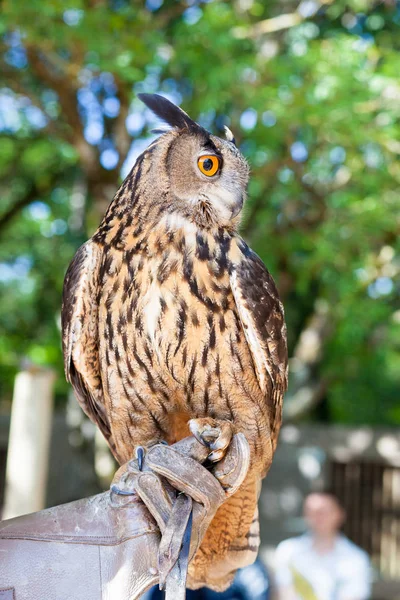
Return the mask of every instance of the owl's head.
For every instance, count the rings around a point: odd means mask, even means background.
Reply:
[[[240,213],[244,203],[249,175],[249,168],[245,159],[237,148],[232,134],[226,127],[226,139],[222,139],[210,133],[194,121],[181,109],[165,98],[156,94],[139,94],[139,98],[160,118],[171,128],[166,132],[152,145],[151,162],[149,173],[154,182],[154,191],[162,192],[161,200],[165,213],[187,219],[198,226],[205,228],[223,227],[234,228],[238,225]]]

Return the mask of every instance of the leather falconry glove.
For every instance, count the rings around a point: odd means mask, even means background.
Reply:
[[[161,581],[167,580],[168,595],[175,600],[184,597],[184,578],[187,562],[181,551],[182,533],[191,500],[182,494],[177,496],[176,488],[193,499],[193,534],[188,559],[192,558],[219,504],[238,488],[247,470],[249,459],[248,445],[242,434],[234,437],[225,459],[216,465],[212,474],[197,461],[204,461],[210,451],[192,438],[188,438],[171,447],[153,446],[145,458],[143,471],[139,472],[138,463],[134,461],[122,466],[115,479],[116,485],[129,493],[129,497],[108,492],[12,519],[0,521],[0,599],[37,600],[44,598],[63,600],[79,599],[84,589],[85,600],[136,600],[148,589],[159,581],[158,566],[161,571]],[[139,494],[131,494],[133,482]],[[161,541],[159,529],[164,533]]]
[[[224,458],[209,470],[202,465],[210,454],[210,449],[193,437],[188,437],[171,446],[158,444],[150,448],[145,456],[139,455],[137,460],[131,460],[118,470],[111,486],[111,497],[113,505],[122,506],[133,493],[137,494],[146,506],[156,521],[162,534],[158,555],[158,568],[160,589],[166,585],[167,598],[177,600],[185,597],[185,591],[188,562],[193,558],[217,510],[225,500],[238,490],[247,473],[250,459],[250,450],[245,436],[241,433],[234,435]],[[192,521],[190,546],[189,548],[188,524]],[[185,535],[187,548],[184,543]]]

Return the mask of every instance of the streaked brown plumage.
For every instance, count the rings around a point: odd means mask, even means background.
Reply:
[[[287,385],[286,332],[283,311],[274,282],[263,264],[236,232],[248,178],[248,166],[233,143],[209,134],[175,106],[156,96],[144,96],[144,101],[174,128],[154,141],[140,157],[117,193],[96,233],[76,254],[66,274],[63,303],[63,341],[66,373],[86,414],[100,427],[118,461],[122,463],[131,458],[137,445],[150,445],[163,439],[171,443],[189,434],[188,419],[208,418],[232,422],[234,430],[245,433],[251,447],[252,459],[248,477],[239,492],[220,508],[190,569],[192,587],[206,583],[220,589],[229,581],[228,573],[252,557],[258,545],[256,505],[260,481],[270,466],[281,421],[282,397]],[[220,171],[212,179],[199,172],[196,159],[202,155],[216,156],[220,162]]]

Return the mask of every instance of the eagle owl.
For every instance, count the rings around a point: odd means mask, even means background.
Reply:
[[[66,374],[84,411],[99,427],[120,464],[131,459],[138,445],[149,446],[163,440],[170,444],[192,433],[210,445],[209,460],[220,460],[234,432],[242,432],[250,443],[251,459],[248,475],[238,492],[219,509],[188,571],[191,588],[206,584],[218,590],[226,586],[236,568],[253,560],[259,544],[257,506],[260,482],[271,464],[281,421],[282,399],[287,386],[287,353],[284,314],[273,279],[262,262],[237,233],[250,171],[229,129],[224,140],[211,134],[170,101],[158,95],[140,94],[141,100],[170,127],[141,154],[113,200],[100,226],[91,239],[78,250],[66,274],[62,310],[63,344]]]

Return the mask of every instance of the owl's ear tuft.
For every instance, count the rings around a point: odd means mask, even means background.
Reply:
[[[141,101],[161,119],[173,128],[182,129],[187,129],[194,132],[205,131],[180,108],[164,97],[157,94],[151,94],[141,93],[137,95]]]
[[[225,125],[224,127],[225,135],[227,140],[235,145],[236,145],[236,141],[234,136],[231,130]]]

